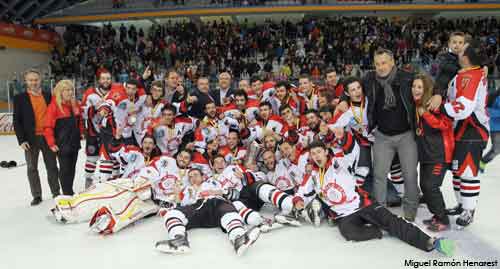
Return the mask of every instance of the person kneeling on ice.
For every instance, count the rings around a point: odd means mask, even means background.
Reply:
[[[258,238],[260,234],[260,230],[257,226],[247,230],[244,227],[243,221],[238,212],[232,203],[222,197],[223,193],[223,189],[218,182],[210,179],[204,180],[201,170],[197,168],[193,168],[188,171],[189,185],[181,193],[181,206],[175,208],[168,211],[164,216],[165,226],[168,232],[168,240],[160,241],[156,243],[155,248],[161,252],[170,253],[181,253],[188,252],[190,248],[187,236],[186,230],[194,228],[213,228],[219,226],[224,232],[228,234],[230,240],[233,245],[237,255],[242,255],[250,245],[254,243]]]
[[[334,131],[338,145],[342,146],[344,154],[337,154],[333,158],[328,158],[328,148],[321,142],[315,141],[309,145],[311,157],[314,163],[312,174],[305,176],[304,181],[294,199],[295,209],[302,209],[313,201],[319,201],[328,208],[327,210],[333,212],[342,236],[349,241],[364,241],[382,237],[382,229],[388,231],[390,235],[395,236],[413,246],[425,251],[436,250],[446,255],[452,255],[454,250],[454,242],[444,238],[431,238],[416,226],[393,214],[381,204],[368,198],[367,193],[356,187],[356,181],[354,175],[355,157],[358,149],[350,133],[344,133],[343,129],[337,127]]]

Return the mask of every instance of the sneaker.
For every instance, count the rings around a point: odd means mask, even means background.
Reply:
[[[179,234],[180,235],[176,235],[174,239],[169,240],[165,240],[156,242],[155,247],[155,249],[161,252],[173,254],[177,254],[186,253],[190,252],[190,248],[189,243],[187,237],[187,235],[183,235]]]
[[[464,211],[461,204],[459,204],[453,208],[447,209],[445,211],[447,215],[459,215]]]
[[[437,220],[438,222],[438,219],[436,215],[433,215],[430,219],[426,219],[422,221],[423,224],[427,226],[428,226],[436,222]]]
[[[447,256],[453,256],[455,248],[455,244],[453,240],[448,239],[444,238],[439,238],[435,240],[433,245],[435,250]]]
[[[444,231],[449,230],[450,226],[449,224],[446,224],[441,221],[436,219],[436,221],[435,221],[429,225],[427,227],[428,230],[434,232],[440,232]]]
[[[474,218],[474,210],[463,210],[463,211],[457,219],[456,222],[457,225],[461,226],[461,228],[464,228],[472,223]]]
[[[42,201],[41,197],[36,197],[31,201],[30,205],[33,206],[39,205]]]
[[[260,235],[261,231],[258,227],[254,227],[250,229],[246,232],[246,233],[238,237],[232,242],[236,253],[239,256],[243,255],[244,252],[257,240]]]

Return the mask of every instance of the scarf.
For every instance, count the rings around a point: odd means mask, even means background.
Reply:
[[[391,85],[395,78],[397,73],[397,69],[398,68],[394,67],[393,68],[389,74],[385,77],[380,77],[376,74],[376,79],[379,84],[383,87],[385,97],[383,110],[391,110],[396,107],[396,99]]]

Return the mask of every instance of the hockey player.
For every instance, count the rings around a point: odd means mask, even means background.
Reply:
[[[94,175],[99,157],[99,149],[101,143],[99,139],[99,128],[102,118],[97,111],[100,104],[106,100],[112,85],[111,74],[107,71],[100,72],[97,77],[98,81],[98,87],[87,89],[83,95],[82,103],[83,117],[85,129],[86,146],[85,147],[86,156],[85,169],[85,188],[90,187],[93,181]]]
[[[173,105],[167,105],[163,107],[161,117],[153,121],[148,129],[148,133],[152,134],[155,138],[158,146],[163,154],[171,157],[174,156],[182,144],[187,144],[189,138],[188,134],[193,132],[196,125],[196,119],[186,116],[176,116],[177,110]]]
[[[288,106],[292,111],[294,116],[299,116],[303,114],[306,110],[306,103],[304,98],[300,97],[293,91],[288,83],[284,81],[279,81],[275,86],[275,91],[274,95],[270,98],[269,102],[273,105],[273,112],[278,115],[280,112],[282,106]]]
[[[247,153],[247,149],[241,144],[240,137],[240,132],[234,129],[230,129],[228,134],[227,145],[219,149],[219,154],[225,157],[226,161],[231,164],[241,164]]]
[[[162,112],[163,107],[164,107],[169,103],[163,98],[164,94],[164,89],[161,81],[154,81],[151,86],[150,92],[151,94],[146,100],[145,104],[138,115],[137,119],[139,128],[136,129],[134,135],[139,139],[137,140],[142,141],[142,137],[146,134],[148,128],[154,120],[160,117]]]
[[[454,190],[458,202],[458,206],[448,212],[453,215],[460,214],[456,221],[457,225],[465,227],[472,223],[479,194],[480,186],[480,181],[478,177],[478,170],[483,150],[486,146],[489,135],[489,116],[486,110],[487,88],[487,82],[484,71],[481,67],[484,58],[476,44],[471,44],[466,47],[459,57],[460,64],[462,68],[450,83],[448,91],[448,100],[444,106],[444,112],[450,117],[454,119],[455,145],[452,164]]]
[[[345,127],[351,131],[358,144],[360,149],[359,158],[355,173],[356,185],[362,187],[369,173],[372,161],[371,156],[371,145],[374,139],[372,135],[368,133],[368,119],[367,115],[368,99],[364,96],[362,86],[361,80],[355,77],[350,77],[345,79],[343,83],[346,94],[349,100],[349,109],[345,112],[338,112],[329,123],[333,127]]]
[[[156,243],[155,248],[161,252],[170,253],[182,253],[189,252],[190,248],[187,236],[186,230],[194,228],[204,228],[220,227],[224,232],[228,234],[229,239],[233,246],[235,251],[238,256],[242,255],[258,238],[260,234],[260,229],[254,227],[248,230],[245,229],[243,221],[232,203],[222,197],[223,191],[219,183],[213,180],[204,180],[201,170],[193,167],[188,173],[189,183],[190,185],[184,189],[181,195],[182,199],[180,206],[168,211],[164,217],[164,224],[167,230],[168,236],[168,240],[160,241]]]
[[[137,120],[138,115],[141,114],[142,109],[147,97],[143,88],[138,88],[139,83],[135,80],[130,80],[119,87],[113,88],[107,98],[113,104],[112,108],[118,130],[118,138],[122,139],[124,144],[131,145],[136,145],[140,143],[134,135],[135,132],[139,132],[141,127]]]
[[[120,177],[129,178],[137,177],[141,170],[145,167],[149,165],[153,159],[161,154],[159,150],[156,146],[156,142],[153,136],[149,135],[145,135],[143,139],[141,144],[141,148],[131,145],[125,145],[117,152],[112,154],[115,159],[119,162],[122,170]]]
[[[299,189],[298,194],[294,199],[295,207],[300,210],[317,199],[321,201],[337,220],[339,229],[343,237],[349,241],[364,241],[382,237],[382,229],[413,246],[425,251],[436,250],[446,255],[453,255],[454,243],[448,239],[440,238],[436,239],[430,237],[416,226],[393,214],[379,203],[370,200],[365,192],[357,193],[356,188],[356,182],[353,175],[355,163],[355,156],[359,150],[354,140],[350,134],[345,132],[340,128],[335,128],[334,132],[336,136],[338,145],[343,148],[343,156],[339,155],[332,158],[328,158],[328,150],[322,142],[315,141],[309,146],[312,159],[314,163],[314,169],[311,175],[306,176],[302,185]]]
[[[319,108],[318,97],[319,99],[318,93],[319,95],[319,88],[314,85],[313,84],[308,74],[302,74],[299,78],[299,89],[298,87],[299,92],[298,95],[303,98],[304,98],[306,106],[306,109],[310,110],[315,109],[313,110],[318,110]]]
[[[227,139],[229,132],[230,128],[237,129],[239,125],[237,120],[231,117],[226,114],[222,114],[217,115],[217,110],[216,106],[214,102],[210,101],[205,106],[205,112],[206,116],[201,120],[200,124],[196,129],[194,134],[195,140],[195,146],[197,150],[203,153],[206,147],[205,141],[210,140],[217,139],[220,146],[225,146],[227,143]]]
[[[254,124],[251,124],[250,127],[257,126],[263,129],[268,129],[278,134],[283,135],[286,131],[285,124],[283,120],[280,116],[272,114],[272,105],[268,102],[265,101],[259,104],[259,116],[257,121],[254,121]]]

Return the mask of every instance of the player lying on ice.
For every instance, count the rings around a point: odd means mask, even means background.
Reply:
[[[176,159],[165,156],[151,158],[155,148],[154,138],[150,136],[144,136],[142,149],[128,146],[120,151],[120,159],[124,168],[124,177],[109,181],[98,183],[81,193],[70,196],[59,196],[55,198],[56,205],[51,211],[57,221],[61,223],[79,223],[89,221],[92,231],[108,234],[116,232],[130,224],[149,215],[153,215],[157,213],[159,207],[171,206],[177,203],[178,192],[182,189],[184,175],[191,158],[190,153],[186,151],[179,152]]]
[[[193,168],[188,171],[189,184],[181,193],[181,201],[180,206],[170,210],[165,214],[164,218],[169,240],[160,241],[156,243],[155,248],[161,252],[170,253],[181,253],[188,252],[190,248],[187,236],[186,230],[194,228],[209,228],[220,227],[223,232],[227,233],[237,255],[242,255],[258,238],[261,232],[258,227],[253,227],[247,230],[245,227],[242,219],[232,202],[223,197],[224,191],[219,182],[212,179],[204,180],[201,170],[197,168]]]
[[[310,155],[313,162],[313,170],[310,175],[306,175],[303,182],[294,198],[295,209],[300,210],[312,204],[315,210],[312,216],[313,223],[319,225],[319,208],[328,216],[333,216],[337,223],[341,234],[347,241],[364,241],[377,238],[382,238],[382,230],[421,250],[428,251],[436,250],[446,255],[452,255],[454,250],[454,242],[444,238],[432,238],[425,233],[416,226],[395,215],[378,203],[368,197],[367,193],[356,187],[356,181],[354,177],[355,165],[359,149],[351,134],[340,128],[334,128],[335,143],[342,148],[342,152],[336,154],[332,157],[328,155],[329,149],[321,141],[315,141],[309,145]]]

